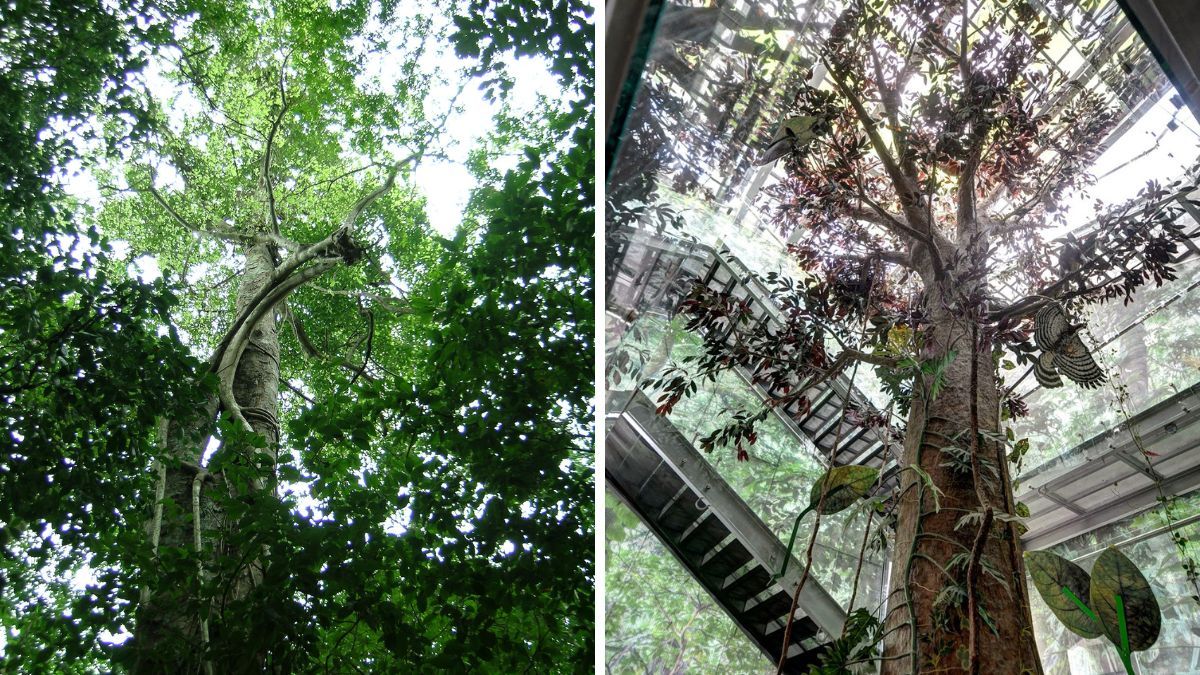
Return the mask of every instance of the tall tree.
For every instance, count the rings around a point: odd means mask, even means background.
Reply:
[[[591,309],[591,9],[579,2],[412,6],[283,2],[200,6],[194,15],[172,8],[119,8],[114,23],[159,26],[155,38],[175,44],[147,70],[128,76],[96,63],[146,111],[144,134],[115,148],[94,171],[104,197],[100,210],[81,214],[94,236],[119,237],[142,267],[152,255],[179,303],[140,301],[158,313],[141,321],[153,347],[173,349],[180,367],[158,355],[125,369],[93,360],[78,371],[99,389],[73,393],[79,400],[123,396],[140,376],[176,399],[104,412],[131,439],[124,455],[88,468],[94,487],[75,472],[69,506],[51,502],[27,523],[4,517],[14,536],[5,592],[6,656],[31,664],[79,658],[142,672],[370,671],[575,668],[591,662]],[[501,112],[469,161],[479,185],[453,238],[432,232],[412,176],[421,161],[444,154],[457,91],[482,83]],[[518,57],[541,59],[559,99],[542,98],[534,116],[509,101]],[[39,461],[28,477],[53,481],[53,445],[39,426],[26,425],[12,450]],[[126,263],[113,256],[75,270],[74,276],[125,275]],[[86,15],[47,21],[46,32],[69,35]],[[80,107],[103,133],[122,117]],[[29,407],[43,418],[61,402],[43,397]],[[125,48],[149,53],[151,46],[135,33]],[[98,637],[133,631],[122,648]],[[76,510],[105,515],[76,525]],[[40,629],[63,610],[71,620]],[[56,573],[28,553],[62,564]],[[21,130],[35,135],[45,120]]]
[[[895,402],[894,412],[906,419],[896,502],[889,605],[881,664],[884,673],[905,673],[931,669],[991,673],[1041,672],[1032,629],[1008,458],[1013,449],[1002,431],[1001,418],[1026,412],[997,368],[1006,353],[1032,369],[1043,386],[1097,386],[1105,378],[1090,355],[1074,316],[1080,305],[1127,297],[1140,286],[1173,278],[1170,262],[1182,234],[1174,222],[1182,210],[1174,200],[1195,187],[1150,185],[1129,205],[1099,215],[1097,235],[1050,245],[1048,231],[1063,222],[1062,202],[1088,186],[1087,170],[1117,118],[1108,99],[1053,74],[1052,24],[1032,2],[982,3],[971,0],[856,0],[840,13],[821,43],[811,45],[824,85],[801,85],[763,161],[783,160],[786,176],[769,191],[780,228],[796,242],[790,250],[806,275],[795,281],[770,278],[776,301],[790,320],[777,332],[737,320],[744,308],[736,298],[699,286],[683,305],[693,327],[707,330],[706,354],[688,363],[688,377],[661,377],[663,411],[668,411],[698,379],[731,367],[752,367],[764,389],[777,392],[761,410],[714,435],[744,448],[754,441],[754,421],[804,398],[814,386],[862,365],[875,368]],[[849,413],[845,424],[884,424],[887,420]],[[1000,275],[1013,292],[1006,300],[993,289]],[[1116,58],[1105,82],[1126,63]]]

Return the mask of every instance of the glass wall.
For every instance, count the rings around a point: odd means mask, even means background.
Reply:
[[[605,614],[606,636],[605,656],[606,672],[613,675],[631,673],[737,673],[769,675],[774,672],[774,667],[658,540],[619,499],[609,493],[606,497],[606,569]]]
[[[666,2],[636,88],[631,90],[625,127],[612,151],[606,210],[607,309],[606,342],[608,390],[630,390],[699,349],[700,342],[674,315],[676,305],[720,249],[760,275],[777,272],[800,277],[787,252],[787,237],[773,223],[773,205],[761,199],[780,176],[754,162],[780,125],[789,101],[804,82],[819,83],[823,75],[801,44],[826,32],[844,3],[825,0],[777,3],[734,1]],[[1149,180],[1173,180],[1200,155],[1200,125],[1173,98],[1167,81],[1114,1],[1034,3],[1059,32],[1047,48],[1056,59],[1035,102],[1038,111],[1051,110],[1076,88],[1101,93],[1119,110],[1120,122],[1094,168],[1097,194],[1114,203],[1130,197]],[[1018,437],[1029,437],[1032,445],[1023,467],[1026,473],[1050,462],[1122,419],[1200,380],[1200,265],[1194,260],[1181,268],[1179,280],[1138,294],[1132,304],[1106,303],[1087,317],[1100,360],[1117,388],[1034,390],[1031,375],[1017,389],[1026,393],[1031,415],[1017,423]],[[623,506],[610,499],[608,592],[608,650],[612,672],[753,672],[770,666],[703,591]],[[716,448],[708,459],[784,542],[823,464],[813,446],[777,418],[768,418],[744,462],[730,448]],[[849,513],[825,520],[814,550],[814,577],[842,603],[850,601],[864,517]],[[677,405],[669,419],[693,442],[726,422],[721,413],[758,405],[757,395],[737,374],[726,373]],[[872,551],[863,565],[856,603],[876,607],[883,584],[884,552]],[[1090,196],[1066,205],[1062,233],[1087,225],[1098,208]],[[1049,667],[1077,651],[1054,649],[1056,635],[1040,613],[1037,626]],[[975,25],[1011,11],[1012,2],[971,2]],[[866,369],[855,382],[879,408],[888,403]],[[1006,287],[1002,269],[996,286],[1004,293],[1021,294],[1030,289]],[[811,515],[799,535],[798,554],[806,541]],[[1110,541],[1119,533],[1105,528],[1099,541]],[[1162,546],[1160,537],[1136,544],[1142,547]],[[1059,672],[1087,673],[1090,665]]]
[[[1089,329],[1084,341],[1096,347],[1092,351],[1110,379],[1098,389],[1086,390],[1071,386],[1048,390],[1035,387],[1031,377],[1027,377],[1024,386],[1030,415],[1013,423],[1019,438],[1028,437],[1032,444],[1023,464],[1026,475],[1053,467],[1070,466],[1087,460],[1083,453],[1070,453],[1073,448],[1144,410],[1200,382],[1200,257],[1192,257],[1179,266],[1179,278],[1158,288],[1147,288],[1135,294],[1130,304],[1122,305],[1120,299],[1094,307],[1083,317]]]
[[[1112,544],[1137,565],[1152,587],[1164,617],[1159,637],[1153,648],[1133,654],[1136,672],[1146,674],[1166,673],[1185,675],[1200,673],[1200,603],[1190,598],[1192,591],[1182,567],[1180,555],[1157,508],[1085,534],[1053,548],[1054,552],[1074,561],[1089,572],[1098,554]],[[1045,605],[1030,584],[1036,637],[1047,675],[1124,675],[1125,671],[1112,645],[1104,638],[1086,640],[1067,630]],[[1200,491],[1178,499],[1177,514],[1185,525],[1176,530],[1189,541],[1187,547],[1193,557],[1200,553]]]

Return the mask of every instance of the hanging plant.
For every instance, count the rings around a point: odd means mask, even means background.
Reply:
[[[1140,453],[1153,479],[1161,514],[1176,548],[1182,569],[1192,590],[1190,597],[1195,603],[1200,604],[1200,564],[1192,557],[1187,545],[1188,539],[1175,529],[1177,520],[1172,508],[1179,495],[1168,492],[1162,478],[1155,470],[1153,457],[1158,456],[1146,446],[1129,411],[1128,405],[1130,398],[1128,388],[1121,380],[1120,372],[1116,371],[1111,383],[1115,395],[1113,406],[1122,418],[1118,428],[1124,427],[1128,431],[1131,440]],[[1088,337],[1095,344],[1099,343],[1097,337],[1088,330]]]
[[[1040,595],[1058,619],[1071,631],[1086,638],[1104,636],[1113,642],[1128,674],[1134,675],[1131,652],[1148,650],[1156,641],[1161,628],[1161,611],[1152,589],[1136,565],[1114,547],[1108,547],[1097,559],[1090,576],[1081,568],[1065,558],[1049,552],[1026,552],[1028,568]]]

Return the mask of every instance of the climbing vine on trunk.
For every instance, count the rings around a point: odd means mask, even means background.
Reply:
[[[765,209],[788,240],[801,275],[793,280],[772,274],[761,279],[784,318],[779,328],[764,329],[747,302],[698,280],[679,310],[704,340],[704,349],[646,384],[657,392],[662,414],[722,370],[741,369],[768,393],[761,409],[735,411],[731,422],[700,441],[707,446],[733,444],[740,460],[751,458],[759,424],[774,410],[807,409],[816,390],[862,364],[873,367],[906,423],[896,430],[904,443],[886,490],[876,494],[883,519],[894,524],[890,589],[877,658],[883,672],[1040,673],[1041,666],[1034,643],[1020,537],[1028,511],[1014,502],[1009,460],[1019,461],[1029,446],[1001,427],[1001,420],[1026,412],[999,364],[1009,357],[1046,386],[1096,386],[1106,378],[1089,351],[1078,310],[1084,305],[1128,298],[1142,286],[1171,280],[1183,235],[1177,221],[1194,183],[1150,184],[1129,203],[1099,209],[1092,233],[1048,241],[1048,230],[1063,221],[1061,202],[1088,190],[1089,166],[1117,119],[1112,99],[1054,80],[1049,46],[1053,32],[1041,9],[1021,0],[992,11],[971,0],[930,0],[918,3],[858,0],[847,5],[820,40],[802,44],[815,65],[812,79],[797,88],[772,138],[764,138],[762,161],[782,164],[782,180],[766,190]],[[844,421],[870,427],[890,424],[871,410],[845,410]],[[844,644],[831,652],[862,661],[864,653]],[[993,282],[1002,275],[1011,292],[1001,295]],[[855,634],[874,633],[859,621]],[[1118,77],[1116,64],[1100,78]]]
[[[14,411],[0,468],[0,658],[37,672],[512,672],[591,667],[593,642],[591,398],[593,199],[592,9],[588,2],[280,2],[109,3],[0,8],[0,79],[0,92],[21,114],[0,132],[38,166],[22,179],[0,246],[28,249],[0,281],[7,286],[42,279],[46,288],[0,310],[0,395]],[[420,173],[436,162],[456,179],[430,190]],[[16,327],[40,315],[50,321],[20,330],[30,345],[15,350]],[[23,217],[35,205],[43,223]]]

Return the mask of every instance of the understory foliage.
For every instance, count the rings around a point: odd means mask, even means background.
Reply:
[[[775,410],[795,410],[800,421],[810,412],[811,396],[860,367],[873,368],[893,401],[890,413],[843,408],[841,427],[898,427],[906,441],[896,474],[899,490],[878,505],[895,527],[891,608],[881,633],[858,621],[853,630],[889,635],[881,667],[887,674],[949,667],[978,672],[1000,667],[1038,669],[1020,555],[1021,509],[1014,503],[1007,459],[1028,449],[1005,431],[1001,421],[1027,411],[999,366],[1012,359],[1025,370],[1054,350],[1086,350],[1079,324],[1063,325],[1034,341],[1034,316],[1043,307],[1061,308],[1042,316],[1076,317],[1084,305],[1127,300],[1140,288],[1172,280],[1183,231],[1177,223],[1195,183],[1148,184],[1130,203],[1097,209],[1092,230],[1054,239],[1050,233],[1065,222],[1065,202],[1087,192],[1090,165],[1119,119],[1115,97],[1129,96],[1124,78],[1141,54],[1115,53],[1088,74],[1096,88],[1069,81],[1053,64],[1054,16],[1072,15],[1069,3],[1008,2],[859,0],[845,3],[818,39],[801,45],[811,67],[794,87],[777,90],[785,109],[761,138],[764,159],[780,159],[783,177],[765,190],[767,214],[788,240],[800,277],[761,275],[782,326],[760,321],[749,300],[697,282],[679,308],[689,329],[703,335],[704,349],[647,383],[659,395],[660,413],[668,414],[704,380],[738,370],[767,393],[761,405],[729,412],[730,423],[697,441],[707,448],[729,444],[743,461],[753,457],[758,426]],[[638,221],[643,229],[654,229],[658,185],[630,177],[631,200],[614,225]],[[674,74],[665,58],[642,103],[652,110],[677,104],[668,85]],[[647,166],[669,172],[672,158],[650,147],[668,133],[650,126],[628,141],[646,153]],[[756,85],[755,73],[779,73],[775,55],[762,49],[740,85]],[[861,659],[865,653],[839,643],[837,654]],[[677,172],[675,190],[701,192],[683,180]],[[688,44],[680,37],[676,55],[688,59]],[[702,123],[687,138],[714,132]]]
[[[9,113],[0,125],[5,213],[0,235],[0,388],[5,432],[0,440],[0,663],[17,672],[153,671],[137,653],[149,597],[168,598],[184,629],[163,644],[164,653],[190,654],[180,669],[225,672],[555,672],[588,669],[593,660],[592,454],[593,11],[587,2],[335,3],[286,0],[272,3],[26,3],[0,8],[0,94]],[[446,130],[462,91],[481,90],[497,112],[467,162],[477,183],[453,236],[434,232],[412,173],[423,162],[444,158],[454,141]],[[225,390],[267,324],[279,329],[277,414],[245,403],[245,392]],[[278,297],[262,301],[264,324],[243,315],[244,285],[261,259],[272,265]],[[543,64],[549,89],[530,112],[511,98],[520,58]],[[82,168],[96,181],[100,198],[90,202],[65,196],[65,176]],[[171,497],[176,475],[196,476],[181,493]],[[199,429],[180,452],[177,428]]]

